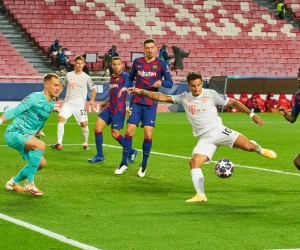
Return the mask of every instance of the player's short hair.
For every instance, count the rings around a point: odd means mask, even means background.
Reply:
[[[300,76],[300,67],[298,70],[298,79]]]
[[[53,78],[55,78],[59,79],[59,76],[57,74],[53,73],[46,73],[48,74],[44,75],[43,80],[44,82],[49,81],[53,80],[51,79]]]
[[[75,57],[75,62],[78,60],[83,60],[81,61],[85,62],[85,60],[83,56],[79,55]]]
[[[200,79],[202,82],[202,75],[198,72],[191,71],[193,72],[189,72],[187,75],[187,81],[188,83],[193,80]]]
[[[144,40],[143,45],[144,43],[144,47],[147,43],[154,43],[156,46],[156,44],[155,40],[151,38],[146,38],[148,39]]]
[[[111,61],[117,60],[121,60],[122,62],[122,60],[119,56],[116,56],[112,57]]]

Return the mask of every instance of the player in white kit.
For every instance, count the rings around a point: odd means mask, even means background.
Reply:
[[[88,90],[91,90],[91,95],[90,106],[94,107],[96,95],[95,87],[89,75],[88,75],[82,71],[84,64],[84,58],[81,56],[75,56],[75,67],[74,71],[68,72],[62,85],[60,93],[63,91],[64,87],[67,87],[65,98],[65,101],[59,113],[58,119],[57,138],[57,143],[50,146],[54,149],[62,150],[62,143],[64,132],[64,124],[73,114],[78,124],[82,127],[83,143],[83,150],[89,150],[88,143],[89,132],[88,123],[88,118],[86,108],[86,103]]]
[[[128,92],[132,94],[140,94],[157,101],[180,104],[185,108],[186,115],[192,126],[193,131],[193,135],[200,139],[194,148],[190,162],[192,181],[197,194],[186,202],[196,202],[207,201],[207,200],[204,190],[204,177],[201,168],[202,164],[210,161],[218,147],[222,145],[232,148],[239,148],[246,151],[253,151],[268,158],[276,158],[276,154],[273,150],[264,149],[254,141],[250,141],[243,135],[224,126],[221,119],[218,115],[216,105],[231,106],[235,106],[236,108],[249,115],[254,122],[261,126],[265,123],[260,117],[253,113],[244,105],[238,101],[217,93],[215,90],[202,88],[202,77],[200,73],[194,72],[190,72],[187,76],[187,80],[190,91],[189,93],[185,92],[179,95],[170,95],[168,96],[158,92],[153,92],[136,88],[129,88]]]

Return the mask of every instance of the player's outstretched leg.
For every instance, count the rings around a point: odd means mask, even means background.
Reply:
[[[24,188],[23,187],[19,185],[20,184],[14,181],[14,177],[13,177],[6,183],[5,188],[8,190],[19,192],[24,192]]]
[[[269,149],[265,149],[263,148],[253,140],[251,140],[249,141],[256,145],[256,150],[254,151],[261,155],[265,157],[273,159],[277,157],[277,154],[273,151]]]

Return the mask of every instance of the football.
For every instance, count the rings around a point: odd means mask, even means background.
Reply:
[[[217,176],[221,178],[228,178],[233,174],[234,170],[234,166],[232,162],[229,160],[224,158],[220,160],[215,164],[214,171]]]

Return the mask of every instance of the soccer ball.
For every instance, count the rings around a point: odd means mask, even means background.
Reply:
[[[229,160],[224,158],[220,160],[215,164],[214,171],[217,176],[221,178],[228,178],[233,174],[234,170],[234,166],[232,162]]]

